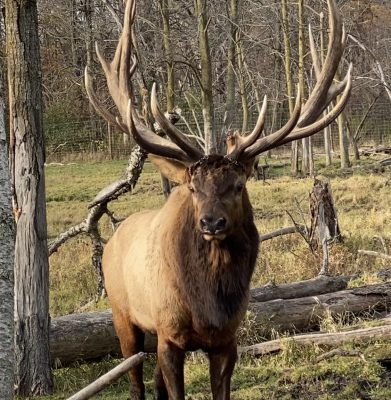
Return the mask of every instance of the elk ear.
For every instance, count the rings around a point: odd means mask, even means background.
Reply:
[[[243,162],[243,163],[245,170],[246,177],[247,179],[252,176],[254,168],[255,157],[253,157],[249,159]]]
[[[188,177],[187,169],[187,165],[183,162],[173,159],[155,155],[149,154],[148,157],[153,164],[157,167],[163,176],[174,182],[181,184],[187,182],[187,175]]]

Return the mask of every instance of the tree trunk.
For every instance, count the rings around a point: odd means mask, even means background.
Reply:
[[[347,134],[346,123],[345,119],[346,119],[344,112],[342,112],[338,118],[337,120],[338,124],[339,138],[340,156],[341,160],[341,167],[342,169],[350,167],[351,165],[349,157],[349,142]]]
[[[161,12],[163,27],[163,38],[164,52],[166,60],[166,72],[167,76],[166,81],[166,111],[170,113],[174,110],[175,104],[175,83],[174,66],[171,48],[170,30],[169,11],[169,0],[160,0],[159,4]],[[168,198],[171,192],[171,185],[169,180],[165,176],[161,175],[162,188],[165,198]]]
[[[214,110],[212,86],[212,73],[210,52],[208,34],[208,26],[209,22],[207,12],[207,5],[206,0],[196,0],[195,3],[196,11],[196,15],[198,19],[198,36],[201,65],[201,80],[202,102],[204,126],[205,148],[205,153],[209,154],[217,152],[217,141],[214,132]]]
[[[42,127],[42,101],[37,9],[36,1],[6,0],[6,23],[10,122],[10,168],[15,216],[17,220],[15,251],[15,353],[16,360],[15,373],[16,394],[21,396],[44,395],[51,393],[53,385],[50,367],[49,336],[49,278],[46,218],[44,166],[44,143]]]
[[[175,106],[175,85],[174,66],[172,56],[170,34],[169,9],[169,0],[160,0],[160,6],[162,18],[163,28],[163,40],[164,50],[166,61],[166,71],[167,75],[166,88],[166,108],[167,112],[172,112]]]
[[[236,38],[238,27],[238,14],[239,0],[230,0],[229,4],[228,15],[230,26],[229,42],[228,47],[227,62],[226,85],[226,99],[224,120],[222,136],[225,137],[232,127],[233,117],[235,114],[235,88],[236,48]]]
[[[304,59],[305,55],[304,44],[304,0],[299,0],[298,3],[299,34],[299,56],[298,65],[299,85],[301,92],[302,101],[304,104],[305,95],[304,72]],[[304,176],[309,174],[310,168],[310,159],[309,138],[304,138],[301,140],[302,144],[302,163],[301,172]]]
[[[2,83],[0,80],[0,339],[0,363],[1,367],[0,380],[0,399],[7,400],[13,399],[14,387],[14,273],[13,269],[15,229],[14,220],[12,215],[10,181],[8,166],[8,153],[6,135],[4,112],[4,101]]]
[[[331,166],[332,162],[331,141],[331,126],[329,125],[324,128],[324,137],[325,159],[325,165],[327,166]],[[320,40],[321,62],[322,66],[324,64],[325,56],[324,32],[324,14],[322,11],[319,16],[320,20]],[[323,116],[327,114],[329,110],[327,108],[323,114]]]
[[[292,115],[294,107],[293,87],[291,69],[291,47],[289,33],[289,24],[288,9],[287,0],[281,0],[281,8],[282,20],[284,43],[284,55],[285,71],[287,90],[289,110],[290,115]],[[292,150],[291,159],[291,171],[292,175],[297,175],[298,171],[298,141],[293,141],[291,146]]]
[[[242,107],[242,125],[241,130],[244,134],[247,130],[249,115],[249,109],[245,83],[244,76],[245,71],[244,70],[244,66],[245,62],[243,49],[241,44],[238,39],[237,47],[238,61],[238,71],[237,75],[238,79],[238,84]]]

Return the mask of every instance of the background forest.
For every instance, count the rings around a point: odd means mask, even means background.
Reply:
[[[325,1],[306,1],[302,13],[299,8],[300,3],[283,0],[252,0],[208,1],[207,21],[202,21],[198,16],[197,2],[177,0],[140,0],[138,4],[137,30],[139,63],[143,79],[148,89],[155,80],[158,84],[160,99],[169,112],[178,106],[182,113],[181,127],[198,136],[202,131],[202,94],[207,97],[213,125],[220,145],[225,132],[233,129],[252,130],[263,96],[267,93],[269,101],[267,132],[274,130],[284,122],[289,112],[289,99],[295,95],[295,84],[299,79],[299,16],[304,24],[304,77],[307,88],[311,88],[314,81],[308,47],[308,23],[312,26],[319,55],[323,57],[327,43],[327,17],[323,22],[323,13],[327,8]],[[103,150],[108,151],[107,126],[97,116],[88,103],[83,81],[85,65],[91,69],[96,78],[97,92],[104,91],[104,78],[96,60],[94,43],[98,42],[101,49],[108,56],[112,54],[122,24],[123,0],[42,0],[38,2],[39,11],[44,103],[45,101],[45,129],[49,161],[64,153]],[[386,0],[343,0],[338,3],[344,18],[348,39],[343,71],[351,60],[354,64],[354,90],[341,125],[346,144],[386,144],[389,139],[391,97],[387,84],[391,79],[391,4]],[[202,56],[203,51],[198,39],[198,22],[206,24],[210,57],[210,81],[206,79]],[[117,153],[126,154],[129,148],[121,142],[115,144]],[[322,134],[313,140],[320,145]],[[109,149],[111,155],[117,155],[113,149]],[[337,147],[338,138],[332,148]],[[365,115],[365,123],[360,125]]]

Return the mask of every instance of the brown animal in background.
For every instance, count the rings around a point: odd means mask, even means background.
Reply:
[[[138,144],[153,155],[151,159],[165,176],[180,184],[161,209],[136,213],[123,222],[105,247],[103,264],[106,288],[112,306],[114,323],[124,357],[129,357],[143,349],[144,332],[148,331],[157,334],[158,342],[155,382],[158,399],[183,400],[185,396],[183,364],[186,351],[200,349],[207,353],[210,361],[210,376],[213,399],[230,399],[230,381],[237,355],[236,332],[247,307],[250,281],[258,253],[258,234],[254,222],[252,210],[245,184],[257,155],[282,144],[311,135],[322,129],[338,116],[346,104],[351,88],[351,68],[343,82],[334,85],[333,78],[343,51],[344,39],[341,19],[334,0],[329,0],[331,28],[329,51],[322,71],[315,52],[313,54],[317,83],[302,111],[300,93],[297,98],[295,110],[286,125],[278,131],[261,138],[266,110],[266,97],[254,131],[236,145],[229,155],[205,155],[182,133],[166,119],[157,104],[155,84],[152,90],[151,108],[155,119],[171,141],[157,136],[140,121],[130,101],[132,97],[130,79],[136,67],[135,60],[131,58],[132,26],[135,14],[134,0],[129,0],[126,6],[124,28],[113,60],[109,65],[97,48],[97,53],[105,72],[110,93],[121,115],[117,119],[101,104],[93,90],[91,80],[86,70],[86,87],[90,100],[100,114],[122,131],[132,135]],[[141,365],[130,370],[133,398],[144,399],[144,386]],[[328,115],[317,121],[332,100],[342,93],[341,98]]]

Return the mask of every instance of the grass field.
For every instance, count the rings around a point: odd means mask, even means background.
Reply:
[[[391,376],[377,360],[391,357],[391,347],[389,343],[374,342],[360,349],[363,355],[350,357],[338,356],[318,362],[317,357],[329,349],[288,347],[280,354],[256,359],[247,357],[240,360],[235,370],[232,392],[235,399],[391,399]],[[332,274],[362,273],[356,284],[378,281],[377,271],[391,267],[390,261],[356,255],[358,249],[384,251],[379,237],[383,238],[391,251],[391,170],[381,171],[372,168],[368,162],[363,163],[342,173],[339,169],[320,170],[321,174],[330,178],[344,243],[332,245],[330,261]],[[120,176],[127,161],[89,162],[64,165],[47,165],[46,170],[48,222],[50,239],[79,222],[86,216],[88,204],[100,189]],[[91,265],[91,249],[88,237],[79,236],[62,247],[50,258],[51,312],[52,317],[78,311],[95,296],[96,285],[95,275]],[[259,231],[265,233],[284,226],[292,225],[287,210],[299,224],[303,222],[298,206],[307,214],[308,208],[308,195],[314,180],[292,178],[272,168],[271,177],[266,183],[249,180],[248,187]],[[287,282],[313,277],[319,272],[322,254],[312,254],[299,234],[274,239],[263,244],[252,284],[257,287],[270,281]],[[160,207],[164,201],[160,188],[160,177],[148,163],[133,193],[124,196],[110,205],[117,217],[125,216],[143,209]],[[51,399],[62,399],[83,387],[119,361],[108,360],[97,364],[82,365],[55,371],[56,395]],[[207,362],[202,355],[189,355],[186,367],[186,386],[189,399],[210,399]],[[124,378],[99,395],[103,399],[126,399],[128,395],[128,379]],[[241,335],[247,343],[259,341],[255,327],[248,322]],[[152,362],[146,362],[147,389],[152,399]],[[340,322],[327,320],[323,325],[325,330],[335,330],[343,328]],[[105,219],[101,227],[103,236],[108,239],[112,230]],[[109,307],[107,300],[103,300],[88,309],[100,309]],[[347,349],[357,349],[351,344]]]

